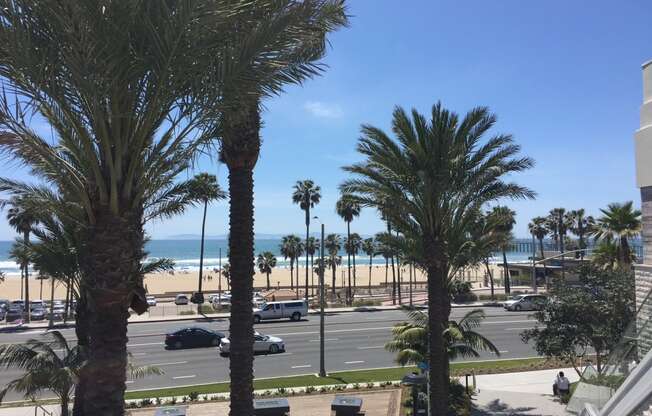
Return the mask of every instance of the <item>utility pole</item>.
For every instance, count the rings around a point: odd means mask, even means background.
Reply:
[[[536,235],[532,234],[532,277],[533,287],[534,293],[538,293],[538,289],[536,277],[536,263],[535,265],[536,259],[535,261],[536,253],[536,245],[535,236]]]
[[[320,311],[320,366],[319,377],[326,377],[325,364],[325,345],[324,341],[325,335],[324,292],[324,275],[325,271],[324,252],[324,240],[325,228],[322,222],[321,227],[320,261],[319,285]]]

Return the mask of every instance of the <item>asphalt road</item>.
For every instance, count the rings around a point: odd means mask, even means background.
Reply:
[[[129,325],[129,349],[136,365],[154,365],[165,371],[164,375],[128,381],[128,389],[133,390],[227,381],[229,377],[229,358],[219,356],[217,348],[203,348],[176,350],[166,350],[163,343],[164,334],[188,326],[198,326],[228,333],[228,319],[216,319],[211,321],[187,322],[135,323]],[[390,338],[392,325],[405,320],[405,312],[394,310],[387,311],[330,314],[326,318],[325,362],[327,371],[364,369],[394,366],[393,355],[382,348]],[[311,315],[301,322],[267,321],[256,325],[256,330],[264,334],[281,337],[286,343],[286,352],[273,355],[257,355],[254,364],[255,376],[259,378],[317,373],[319,369],[319,316]],[[500,308],[484,308],[487,316],[478,331],[490,339],[501,351],[501,358],[521,358],[538,356],[532,347],[520,341],[520,333],[524,330],[533,327],[535,322],[528,312],[508,312]],[[0,333],[0,343],[11,343],[22,342],[40,335],[40,330],[14,333]],[[0,373],[0,386],[19,375],[17,371],[3,369]],[[458,319],[471,309],[465,308],[452,310],[452,319]],[[62,333],[73,341],[75,336],[73,329],[64,329]],[[483,353],[479,360],[496,359],[495,354]],[[19,398],[13,394],[5,400],[14,400]]]

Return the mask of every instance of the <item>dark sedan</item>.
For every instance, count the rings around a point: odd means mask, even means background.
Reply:
[[[190,328],[185,328],[172,333],[166,334],[165,345],[169,348],[173,348],[177,349],[182,348],[209,347],[217,347],[220,343],[221,339],[225,336],[223,333],[209,330],[202,328],[192,327]]]
[[[26,317],[26,314],[24,313],[22,308],[13,306],[9,308],[9,309],[6,313],[5,318],[7,323],[10,323],[22,320]]]

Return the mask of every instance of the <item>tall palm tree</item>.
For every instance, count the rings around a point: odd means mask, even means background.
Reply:
[[[418,310],[407,311],[409,321],[395,325],[392,330],[393,339],[384,345],[386,350],[397,353],[396,362],[400,365],[416,365],[423,362],[428,362],[428,339],[429,335],[428,314]],[[486,316],[483,310],[476,309],[466,313],[459,321],[451,320],[444,332],[445,346],[449,360],[460,358],[478,358],[481,351],[488,351],[500,356],[498,348],[487,338],[475,331],[479,327]]]
[[[361,248],[364,253],[369,257],[369,266],[368,286],[369,296],[372,292],[371,288],[372,284],[372,270],[373,258],[377,253],[377,247],[374,238],[367,238],[362,241]]]
[[[298,260],[303,250],[303,246],[300,237],[293,235],[288,235],[281,238],[280,251],[285,258],[290,260],[290,275],[291,287],[294,291],[295,288],[294,279],[294,268],[295,260],[298,265]],[[299,288],[298,285],[298,272],[297,275],[297,283],[296,287],[297,293]]]
[[[385,233],[378,233],[374,235],[374,239],[378,248],[378,253],[384,258],[385,262],[385,287],[389,286],[388,285],[389,265],[389,259],[391,256],[391,249],[387,245],[385,241]]]
[[[196,301],[199,304],[203,303],[202,284],[203,272],[204,247],[206,218],[207,208],[209,203],[218,200],[225,199],[226,195],[219,187],[216,176],[205,172],[195,175],[189,184],[189,188],[190,198],[203,203],[203,210],[201,236],[200,251],[200,258],[198,280],[198,289]],[[198,313],[202,306],[198,305]]]
[[[337,266],[341,261],[341,257],[339,256],[339,252],[341,249],[341,237],[337,234],[328,234],[325,239],[324,243],[324,247],[328,254],[329,265],[332,271],[332,285],[331,290],[333,295],[335,294],[336,286],[336,270]]]
[[[352,222],[354,218],[360,216],[360,205],[354,201],[347,195],[343,194],[337,202],[336,205],[336,213],[347,223],[347,242],[351,239],[350,223]],[[351,254],[347,249],[347,269],[348,277],[347,300],[347,304],[351,304],[352,300],[351,277]]]
[[[328,34],[348,24],[344,0],[304,1],[282,0],[276,1],[237,2],[241,12],[227,37],[228,45],[220,51],[228,64],[219,69],[226,79],[231,80],[221,92],[223,107],[216,113],[214,125],[220,140],[220,158],[227,166],[229,173],[230,213],[229,256],[232,267],[233,281],[231,304],[230,339],[233,346],[230,363],[231,379],[230,389],[231,399],[230,416],[248,415],[253,413],[253,317],[252,313],[254,240],[253,171],[258,159],[260,149],[261,103],[264,98],[280,93],[286,84],[299,84],[308,78],[318,75],[325,68],[317,62],[325,55]]]
[[[306,255],[310,257],[311,284],[312,290],[312,294],[314,297],[314,291],[315,287],[314,280],[314,256],[319,248],[319,241],[314,237],[310,237],[305,241],[304,248],[305,246]]]
[[[507,259],[506,252],[513,238],[512,233],[513,228],[516,222],[515,217],[516,213],[512,210],[505,206],[496,206],[487,214],[490,219],[489,221],[493,222],[498,232],[505,236],[501,248],[503,260],[504,278],[504,289],[506,294],[511,294],[511,277],[509,273],[509,269]]]
[[[546,224],[547,219],[544,217],[534,217],[528,225],[528,229],[531,235],[533,235],[537,240],[539,244],[539,248],[541,259],[543,260],[544,274],[547,283],[548,279],[545,259],[544,246],[544,239],[548,234],[549,230]]]
[[[569,212],[569,230],[578,237],[578,240],[580,252],[580,259],[583,260],[585,255],[585,249],[587,248],[586,237],[592,233],[595,226],[595,219],[591,216],[587,216],[584,209],[579,209],[577,210],[573,210]]]
[[[602,216],[598,218],[593,234],[597,239],[609,242],[616,242],[618,249],[618,260],[621,265],[627,267],[631,266],[634,255],[631,250],[629,239],[636,237],[640,234],[642,226],[641,211],[633,207],[633,202],[629,201],[624,203],[612,203],[608,205],[606,209],[601,209]]]
[[[10,226],[16,230],[16,232],[22,235],[22,243],[27,247],[30,241],[29,237],[32,229],[37,221],[35,214],[30,208],[25,206],[24,199],[17,197],[12,197],[8,203],[10,207],[7,211],[7,219]],[[26,317],[26,321],[30,323],[30,305],[29,282],[29,259],[25,257],[21,263],[21,275],[24,276],[24,299],[27,311]]]
[[[270,290],[270,279],[269,277],[272,272],[273,268],[276,266],[277,262],[276,256],[270,251],[266,251],[259,254],[257,258],[257,265],[259,269],[260,273],[266,273],[266,286],[267,290]]]
[[[223,32],[236,21],[237,5],[212,2],[137,2],[118,0],[104,3],[88,0],[52,2],[45,5],[37,0],[17,0],[0,7],[0,75],[19,99],[21,106],[10,105],[6,97],[0,105],[0,147],[28,165],[36,177],[82,207],[83,243],[82,268],[89,288],[90,342],[86,367],[88,386],[81,401],[87,415],[123,414],[127,358],[127,322],[130,307],[139,314],[147,309],[140,264],[144,256],[144,224],[149,217],[152,201],[175,203],[164,190],[187,168],[198,147],[205,145],[215,134],[209,129],[196,129],[209,109],[216,108],[223,95],[218,91],[224,85],[223,72],[218,70],[226,59],[220,50],[230,44]],[[52,127],[53,138],[43,138],[30,126],[24,112],[35,112]],[[205,47],[195,47],[200,40]]]
[[[490,261],[492,257],[505,243],[509,236],[504,234],[492,216],[483,214],[481,211],[477,211],[476,217],[469,230],[469,244],[458,261],[460,265],[477,266],[484,266],[489,283],[492,299],[495,299],[494,279],[492,271],[490,267]]]
[[[349,238],[345,241],[344,245],[346,253],[351,255],[352,259],[353,273],[353,285],[352,285],[354,292],[357,287],[356,262],[355,258],[361,249],[362,239],[358,233],[351,233]],[[352,297],[353,300],[354,293]]]
[[[533,192],[514,183],[506,182],[505,177],[530,168],[533,164],[532,159],[516,157],[520,149],[509,135],[497,135],[482,141],[485,135],[495,122],[495,117],[484,107],[474,109],[461,119],[438,103],[433,106],[428,119],[413,109],[411,118],[400,106],[395,109],[392,122],[393,139],[380,129],[367,125],[363,126],[357,149],[364,158],[362,162],[343,168],[355,176],[341,185],[341,191],[351,195],[364,206],[379,208],[386,201],[391,201],[394,208],[389,214],[393,227],[401,233],[407,241],[413,242],[410,255],[426,273],[428,280],[428,314],[429,330],[428,342],[430,415],[443,415],[448,411],[449,363],[446,350],[445,335],[451,309],[448,288],[448,280],[458,270],[451,262],[468,242],[465,237],[479,210],[488,203],[503,198],[529,198],[535,196]]]
[[[321,190],[319,186],[316,186],[312,180],[304,180],[302,181],[297,181],[294,187],[294,191],[292,195],[292,199],[293,203],[298,204],[305,213],[306,237],[306,249],[308,248],[307,245],[310,238],[309,232],[310,228],[310,209],[320,202],[321,194]],[[309,272],[309,259],[306,255],[305,280],[305,299],[308,300]]]

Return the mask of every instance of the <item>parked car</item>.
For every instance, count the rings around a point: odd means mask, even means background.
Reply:
[[[283,340],[277,337],[264,335],[257,332],[254,335],[254,353],[277,353],[285,351],[285,346]],[[227,338],[222,338],[220,345],[220,353],[227,356],[230,352],[230,340]]]
[[[189,301],[189,299],[188,295],[184,294],[177,294],[175,298],[175,302],[173,302],[177,305],[188,305]]]
[[[219,346],[221,341],[225,336],[223,333],[197,327],[190,327],[188,328],[184,328],[174,332],[166,334],[165,343],[166,347],[178,349],[181,348],[208,347],[214,347]]]
[[[9,323],[24,319],[25,318],[25,314],[20,306],[14,306],[12,305],[7,311],[5,317],[7,323]]]
[[[152,307],[157,305],[157,301],[155,296],[151,295],[148,295],[146,298],[148,306]]]
[[[5,299],[0,299],[0,309],[4,309],[6,311],[11,306],[11,302],[9,300]]]
[[[509,311],[524,311],[541,310],[547,299],[545,295],[532,294],[516,295],[511,299],[503,303],[504,308]]]
[[[11,306],[20,307],[21,309],[25,309],[25,301],[23,300],[15,300],[11,302]]]
[[[30,310],[39,309],[47,309],[47,305],[46,304],[43,300],[37,299],[38,300],[34,300],[30,301]]]
[[[0,321],[4,320],[6,315],[6,310],[2,307],[0,307]]]
[[[304,300],[294,300],[292,301],[287,301],[269,302],[264,304],[259,308],[254,308],[254,322],[258,323],[262,320],[288,318],[293,321],[298,321],[303,317],[307,316],[308,310],[308,303]]]
[[[65,313],[65,306],[61,305],[58,305],[54,304],[56,305],[52,308],[51,312],[53,316],[53,320],[57,321],[62,320],[63,320]]]
[[[45,308],[39,307],[33,307],[30,313],[30,318],[32,321],[36,321],[43,320],[46,318],[47,312]]]

